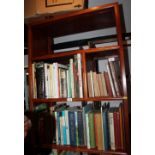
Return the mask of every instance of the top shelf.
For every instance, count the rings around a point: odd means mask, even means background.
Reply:
[[[98,6],[83,10],[65,14],[61,15],[53,16],[49,19],[41,21],[30,23],[29,24],[32,28],[36,30],[36,29],[40,30],[46,28],[51,33],[52,37],[57,37],[74,33],[78,33],[82,32],[89,31],[106,28],[108,27],[112,27],[116,25],[115,22],[115,15],[114,17],[115,7],[119,4],[117,3],[111,3],[113,4],[101,5],[103,6]]]

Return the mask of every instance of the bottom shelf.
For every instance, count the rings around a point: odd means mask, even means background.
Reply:
[[[97,148],[89,149],[86,147],[82,147],[68,146],[63,145],[49,144],[45,144],[41,146],[43,147],[41,148],[51,148],[59,150],[71,151],[80,152],[84,152],[96,154],[101,154],[101,153],[105,155],[129,155],[125,152],[119,151],[115,151],[109,150],[110,151],[99,150],[95,149]]]

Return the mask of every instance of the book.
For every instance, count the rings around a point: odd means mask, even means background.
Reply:
[[[109,143],[110,143],[109,134],[109,128],[108,123],[109,125],[108,118],[108,107],[103,107],[102,105],[101,109],[102,107],[102,126],[104,134],[103,133],[104,146],[104,150],[108,150],[110,148]]]
[[[75,115],[74,111],[68,111],[69,123],[69,127],[70,131],[69,129],[70,139],[70,145],[75,146],[76,146],[76,128],[75,119]]]
[[[111,72],[112,77],[114,85],[116,91],[116,95],[119,96],[121,95],[120,90],[118,78],[118,76],[116,76],[120,73],[117,74],[114,66],[114,61],[116,61],[116,58],[114,57],[110,58],[109,57],[108,61]]]
[[[43,62],[39,62],[35,64],[35,69],[36,73],[35,71],[36,75],[35,73],[36,80],[37,94],[37,98],[45,98],[45,78],[44,63]]]
[[[95,135],[95,139],[96,145],[98,150],[103,150],[103,138],[100,137],[103,137],[102,124],[101,119],[102,121],[101,116],[102,118],[101,111],[96,111],[94,114],[94,121]]]
[[[109,127],[109,129],[110,135],[109,133],[110,137],[110,146],[111,150],[116,150],[115,139],[114,125],[114,114],[113,116],[114,112],[113,114],[113,109],[111,108],[108,113],[108,119],[109,125],[108,123]]]

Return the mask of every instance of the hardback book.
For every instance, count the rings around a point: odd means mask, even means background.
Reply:
[[[116,91],[116,95],[119,96],[121,96],[119,83],[118,76],[116,76],[120,73],[116,73],[115,66],[114,65],[114,61],[116,61],[116,58],[112,57],[113,58],[109,58],[108,61],[111,72],[112,77],[114,85]]]
[[[84,146],[85,145],[84,142],[84,132],[83,119],[83,114],[82,110],[83,109],[77,111],[77,118],[78,132],[78,146]]]
[[[95,139],[96,145],[98,150],[103,150],[103,138],[100,137],[103,137],[102,124],[101,120],[102,122],[101,116],[102,118],[101,111],[97,111],[95,112],[94,113],[94,121],[95,135]]]
[[[36,75],[35,73],[36,80],[37,94],[37,98],[45,98],[46,95],[44,94],[46,93],[45,90],[45,78],[44,63],[43,62],[39,62],[35,64],[35,69],[36,73],[35,71]]]
[[[113,95],[111,86],[109,77],[108,72],[105,72],[103,73],[105,78],[107,91],[109,97],[110,95],[112,98]]]
[[[78,72],[78,76],[79,90],[79,98],[83,98],[83,88],[82,75],[82,62],[81,58],[82,60],[81,55],[79,52],[77,55]]]
[[[70,69],[69,67],[70,71],[69,73],[70,73],[71,87],[71,95],[72,93],[71,97],[74,98],[75,98],[75,91],[74,78],[73,64],[73,60],[72,57],[69,61],[69,65]]]
[[[112,108],[110,108],[108,114],[108,121],[109,125],[108,123],[109,127],[109,129],[110,135],[109,133],[110,137],[110,146],[111,150],[116,150],[115,136],[114,127],[114,112],[113,114],[114,109]]]
[[[70,111],[68,112],[69,122],[69,127],[70,131],[69,129],[70,139],[70,145],[72,146],[76,146],[76,128],[75,119],[75,115],[74,111]]]
[[[114,82],[113,81],[111,72],[109,64],[106,65],[109,78],[110,84],[112,91],[113,96],[116,97],[116,91],[114,86]]]
[[[63,98],[67,98],[67,71],[65,69],[61,68],[58,69],[59,73],[59,82],[60,90],[59,88],[60,92],[60,97]]]

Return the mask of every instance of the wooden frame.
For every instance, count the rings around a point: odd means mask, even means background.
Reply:
[[[55,6],[66,5],[74,3],[73,2],[73,0],[66,0],[62,2],[62,0],[45,0],[46,6],[47,7],[51,7]],[[65,3],[65,1],[66,1],[66,2]]]

